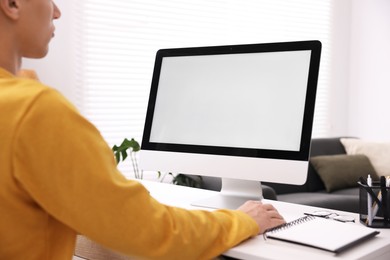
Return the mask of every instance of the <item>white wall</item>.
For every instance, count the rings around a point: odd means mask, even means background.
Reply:
[[[334,0],[333,4],[336,10],[333,16],[333,39],[337,43],[332,50],[331,64],[332,64],[330,85],[331,89],[330,94],[330,136],[348,135],[377,140],[390,140],[390,117],[386,116],[390,108],[390,63],[390,0]],[[70,11],[73,0],[71,1],[57,1],[62,13],[61,19],[55,22],[57,29],[56,36],[50,46],[50,53],[44,60],[36,61],[28,60],[24,61],[24,67],[35,69],[43,82],[58,89],[73,102],[76,102],[76,93],[72,87],[75,71],[72,67],[75,63],[68,54],[71,49],[69,38],[74,36],[72,29],[69,25],[71,20]]]
[[[374,140],[390,140],[390,104],[389,100],[390,96],[390,0],[352,0],[351,19],[350,65],[350,80],[349,91],[348,134]]]
[[[333,0],[333,7],[334,11],[332,17],[332,45],[330,61],[331,68],[330,72],[329,93],[329,111],[330,117],[329,119],[330,123],[328,131],[330,136],[339,136],[348,135],[348,123],[346,119],[348,115],[348,109],[347,102],[348,104],[349,66],[349,62],[350,56],[349,52],[350,40],[350,20],[351,0]]]

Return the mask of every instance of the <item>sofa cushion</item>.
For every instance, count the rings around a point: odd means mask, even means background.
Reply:
[[[390,154],[390,142],[374,142],[351,138],[341,138],[340,141],[343,145],[348,155],[363,154],[368,157],[379,176],[390,176],[390,160],[389,162]]]
[[[347,154],[344,147],[340,141],[340,137],[331,137],[333,138],[318,138],[312,139],[311,146],[310,157],[312,157],[322,155]]]
[[[325,193],[319,192],[305,192],[301,193],[295,193],[278,195],[277,197],[279,201],[288,202],[298,204],[320,207],[336,210],[341,210],[350,212],[359,213],[359,197],[355,195],[336,194],[324,192]],[[356,188],[357,192],[360,189]]]
[[[351,188],[347,188],[333,191],[331,194],[340,195],[349,195],[354,196],[359,199],[360,191],[359,187],[353,187]],[[324,192],[326,192],[325,190]]]
[[[367,156],[363,155],[325,155],[323,156],[316,156],[311,158],[310,162],[313,166],[324,183],[326,190],[329,192],[346,188],[352,187],[356,187],[358,180],[360,176],[366,176],[370,173],[373,179],[378,179],[374,169]]]
[[[270,186],[275,190],[277,194],[283,194],[299,192],[315,192],[319,190],[324,190],[325,188],[324,184],[314,168],[310,163],[308,169],[307,181],[302,185],[296,185],[275,183],[261,182],[266,185]],[[345,150],[343,146],[340,142],[340,137],[333,137],[331,138],[313,138],[311,144],[310,157],[323,155],[346,154]]]

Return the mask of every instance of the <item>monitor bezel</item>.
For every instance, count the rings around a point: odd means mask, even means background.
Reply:
[[[198,47],[163,49],[158,50],[156,54],[155,62],[147,111],[144,130],[141,147],[141,150],[145,150],[188,153],[218,155],[247,157],[277,159],[284,159],[302,161],[307,161],[309,156],[316,94],[320,61],[321,45],[321,41],[298,41],[296,42],[284,42],[217,46]],[[301,51],[306,50],[311,51],[308,78],[306,92],[300,147],[298,151],[247,148],[237,147],[227,147],[200,145],[161,143],[151,142],[150,138],[157,95],[162,62],[165,57],[208,55],[233,54],[277,52],[290,51]]]

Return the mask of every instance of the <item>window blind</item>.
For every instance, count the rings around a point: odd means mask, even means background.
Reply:
[[[156,50],[164,48],[256,43],[304,40],[320,40],[323,45],[313,132],[314,137],[325,136],[329,130],[328,111],[329,58],[332,46],[331,36],[331,0],[316,1],[306,0],[196,0],[121,0],[113,1],[91,0],[74,1],[72,10],[74,34],[73,44],[75,49],[75,84],[77,96],[76,103],[82,113],[96,125],[110,145],[119,144],[125,138],[134,138],[141,142],[144,121],[154,62]]]

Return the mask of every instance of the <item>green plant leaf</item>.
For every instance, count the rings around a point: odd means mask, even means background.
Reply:
[[[169,174],[173,176],[173,180],[172,183],[176,185],[186,186],[191,187],[201,188],[202,182],[203,180],[201,176],[199,176],[191,177],[187,175],[181,174],[179,174],[175,176],[171,173]],[[196,179],[194,178],[196,177]]]
[[[139,143],[133,138],[129,141],[128,139],[124,139],[124,140],[121,145],[122,146],[127,149],[131,148],[133,152],[138,152],[141,148]]]
[[[122,142],[120,146],[114,145],[112,148],[113,151],[115,156],[116,162],[119,163],[120,161],[124,161],[128,156],[127,150],[130,150],[130,152],[138,152],[141,148],[139,143],[133,138],[130,140],[129,141],[126,137],[123,142]]]

